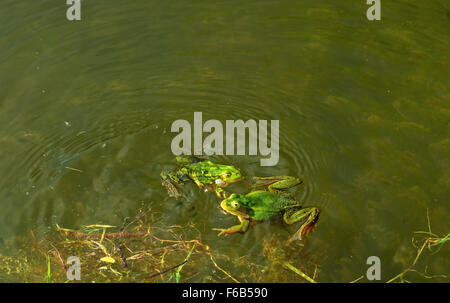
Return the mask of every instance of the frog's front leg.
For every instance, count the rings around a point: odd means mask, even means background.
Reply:
[[[233,226],[227,229],[223,229],[215,228],[212,230],[216,230],[221,232],[217,235],[220,236],[224,234],[244,233],[247,231],[250,224],[250,221],[241,217],[238,217],[241,224]]]
[[[290,176],[274,176],[270,177],[254,177],[255,180],[262,181],[268,181],[258,184],[251,186],[254,187],[268,186],[268,190],[272,192],[280,193],[284,190],[288,189],[294,186],[301,184],[303,181],[298,178]]]
[[[311,231],[318,219],[319,214],[319,210],[315,207],[308,208],[304,208],[299,210],[293,211],[286,211],[283,217],[284,221],[288,224],[292,224],[300,221],[304,221],[304,222],[299,229],[291,238],[289,241],[291,241],[298,237],[301,240]]]

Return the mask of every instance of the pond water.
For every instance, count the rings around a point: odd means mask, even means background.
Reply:
[[[170,131],[174,120],[183,119],[193,122],[194,112],[203,112],[203,120],[279,120],[279,161],[276,166],[260,167],[259,156],[216,156],[213,161],[238,166],[248,181],[254,176],[300,175],[304,182],[294,193],[304,206],[316,206],[322,211],[316,228],[299,247],[303,251],[292,263],[314,262],[320,270],[316,280],[323,282],[348,282],[366,274],[368,256],[379,256],[382,264],[382,281],[387,281],[411,264],[417,252],[411,241],[415,231],[428,231],[427,211],[432,232],[441,236],[449,232],[450,160],[450,3],[446,1],[382,1],[381,21],[367,21],[365,1],[293,1],[147,1],[104,0],[83,1],[81,21],[67,22],[65,1],[23,1],[3,0],[0,6],[0,170],[0,253],[13,256],[22,247],[19,241],[33,230],[38,234],[55,228],[55,224],[74,229],[97,223],[120,226],[142,208],[151,208],[160,221],[168,225],[194,225],[210,248],[235,258],[245,257],[256,263],[264,261],[262,243],[273,235],[286,241],[297,228],[276,222],[258,223],[243,234],[218,237],[213,228],[227,228],[237,223],[237,217],[223,214],[218,207],[218,198],[189,185],[183,189],[187,196],[180,201],[169,197],[160,180],[160,170],[177,168],[170,146],[175,134]],[[421,259],[420,270],[430,275],[450,274],[449,248],[444,246],[439,252]],[[228,191],[246,192],[245,184],[233,184]],[[412,277],[414,283],[431,280],[419,274]],[[201,273],[193,281],[202,282],[209,273]],[[437,276],[430,281],[448,282],[448,277]]]

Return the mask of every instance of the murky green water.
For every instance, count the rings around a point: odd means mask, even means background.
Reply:
[[[286,240],[295,229],[279,223],[265,223],[254,226],[245,234],[218,238],[212,228],[236,225],[236,217],[224,215],[217,207],[217,198],[187,185],[188,197],[179,205],[161,186],[159,174],[162,169],[177,167],[169,145],[174,135],[170,130],[171,123],[179,118],[193,121],[193,111],[202,112],[204,119],[233,120],[280,120],[280,161],[276,167],[260,167],[259,157],[223,156],[218,161],[239,166],[248,179],[254,176],[285,175],[303,176],[304,183],[296,195],[306,206],[317,206],[322,211],[317,227],[304,243],[302,255],[292,262],[299,264],[313,260],[319,267],[318,282],[349,282],[366,273],[366,257],[379,256],[382,263],[382,282],[390,279],[412,263],[417,251],[410,242],[414,231],[427,230],[427,208],[433,232],[441,236],[449,232],[450,194],[450,64],[450,4],[446,1],[382,1],[382,21],[370,22],[366,19],[366,1],[141,1],[109,0],[83,1],[81,22],[67,22],[65,1],[21,1],[3,0],[0,6],[0,170],[0,253],[14,255],[20,246],[20,239],[33,230],[37,233],[53,229],[56,223],[68,228],[97,223],[121,226],[141,208],[151,207],[162,223],[183,225],[192,221],[201,232],[202,241],[233,258],[245,257],[255,263],[263,261],[262,242],[273,235]],[[443,246],[440,252],[423,257],[420,269],[431,275],[450,274],[449,248]],[[421,275],[414,275],[413,282],[430,281]],[[431,281],[448,282],[448,277],[435,277]],[[193,280],[203,282],[207,273],[202,273]],[[229,189],[245,190],[240,184]]]

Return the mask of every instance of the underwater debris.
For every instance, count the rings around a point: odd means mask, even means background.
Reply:
[[[305,273],[300,269],[292,265],[291,261],[289,257],[289,252],[290,248],[288,247],[284,248],[280,243],[279,240],[274,237],[264,242],[264,253],[267,258],[274,264],[280,265],[284,268],[289,270],[293,272],[297,275],[301,277],[305,280],[311,283],[317,283],[315,278],[317,271],[317,265],[314,272],[314,276],[312,278]]]
[[[317,267],[311,267],[311,262],[301,263],[301,269],[292,261],[300,255],[305,259],[305,252],[298,249],[298,244],[293,247],[287,246],[275,237],[262,241],[266,258],[254,263],[251,256],[232,256],[203,242],[200,231],[191,223],[185,226],[167,225],[155,220],[153,216],[140,210],[134,221],[127,222],[126,226],[121,228],[110,225],[96,224],[83,226],[78,230],[65,228],[58,225],[53,229],[40,236],[31,231],[28,238],[24,242],[24,249],[13,257],[0,256],[0,280],[24,282],[47,282],[51,283],[76,282],[68,280],[67,275],[71,263],[68,258],[75,256],[80,259],[81,269],[81,282],[146,282],[151,283],[166,282],[232,282],[236,283],[285,282],[316,282]],[[309,271],[315,273],[312,277],[305,273]]]
[[[191,224],[187,226],[168,226],[158,225],[153,222],[143,222],[144,213],[140,210],[135,221],[129,224],[118,232],[108,231],[116,226],[96,224],[84,226],[79,230],[65,228],[58,225],[39,239],[32,230],[25,244],[26,249],[13,257],[0,256],[0,280],[27,282],[45,282],[49,283],[76,282],[67,280],[67,273],[69,261],[64,261],[71,256],[79,257],[82,267],[81,281],[95,282],[184,282],[189,280],[218,282],[223,281],[240,283],[237,278],[218,264],[223,262],[230,263],[228,256],[212,251],[210,247],[200,241],[200,232]],[[244,268],[239,271],[243,280],[251,268],[259,268],[243,260],[232,266]],[[199,276],[199,269],[207,273]]]
[[[429,235],[423,241],[422,245],[419,246],[416,256],[414,260],[410,266],[405,269],[400,273],[386,282],[386,283],[390,283],[400,279],[400,282],[410,282],[404,279],[404,275],[410,272],[415,272],[421,275],[426,278],[442,277],[446,278],[450,276],[444,275],[429,275],[425,273],[422,273],[414,269],[425,248],[427,247],[429,251],[432,251],[432,247],[439,247],[432,254],[437,253],[442,248],[443,244],[450,240],[450,232],[445,236],[441,237],[435,234],[431,230],[431,226],[428,212],[427,208],[427,213],[428,231],[417,231],[413,234],[418,234]],[[412,240],[414,246],[414,236]]]

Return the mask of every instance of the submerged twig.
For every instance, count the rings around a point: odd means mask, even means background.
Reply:
[[[236,283],[240,283],[239,281],[232,276],[226,271],[219,266],[215,261],[211,253],[208,252],[211,260],[215,267],[221,271]]]
[[[157,273],[154,274],[149,277],[150,278],[151,278],[162,275],[168,272],[169,271],[174,269],[185,264],[188,260],[184,260],[183,262],[179,264],[169,268],[161,272]]]
[[[359,281],[364,278],[364,275],[361,276],[354,280],[348,283],[355,283]]]
[[[59,225],[56,225],[58,231],[63,233],[67,236],[73,236],[79,238],[99,238],[103,241],[103,238],[118,238],[143,237],[144,237],[150,234],[147,233],[141,232],[134,233],[126,232],[120,232],[108,233],[104,232],[100,233],[86,233],[68,229],[60,227]]]
[[[427,214],[428,232],[422,231],[418,231],[414,233],[416,233],[432,235],[434,237],[429,237],[425,239],[425,240],[421,246],[418,250],[417,254],[413,262],[410,266],[394,277],[392,278],[388,281],[385,283],[390,283],[394,281],[399,278],[403,279],[403,276],[407,273],[411,271],[418,272],[417,270],[413,269],[414,268],[423,252],[424,249],[427,245],[430,250],[431,250],[431,246],[441,245],[450,240],[450,233],[449,233],[444,237],[440,237],[433,233],[432,234],[430,221],[429,217],[428,210],[427,208]],[[438,252],[440,248],[439,246],[438,250]]]
[[[289,269],[302,277],[306,280],[311,283],[318,283],[313,279],[311,278],[300,270],[289,263],[287,262],[282,263],[282,264],[285,268]]]
[[[122,259],[124,263],[124,265],[122,266],[127,267],[128,267],[128,265],[125,257],[121,247],[120,246],[117,248],[120,253]]]
[[[81,173],[83,173],[83,171],[79,169],[71,167],[65,166],[66,170],[67,169]]]

